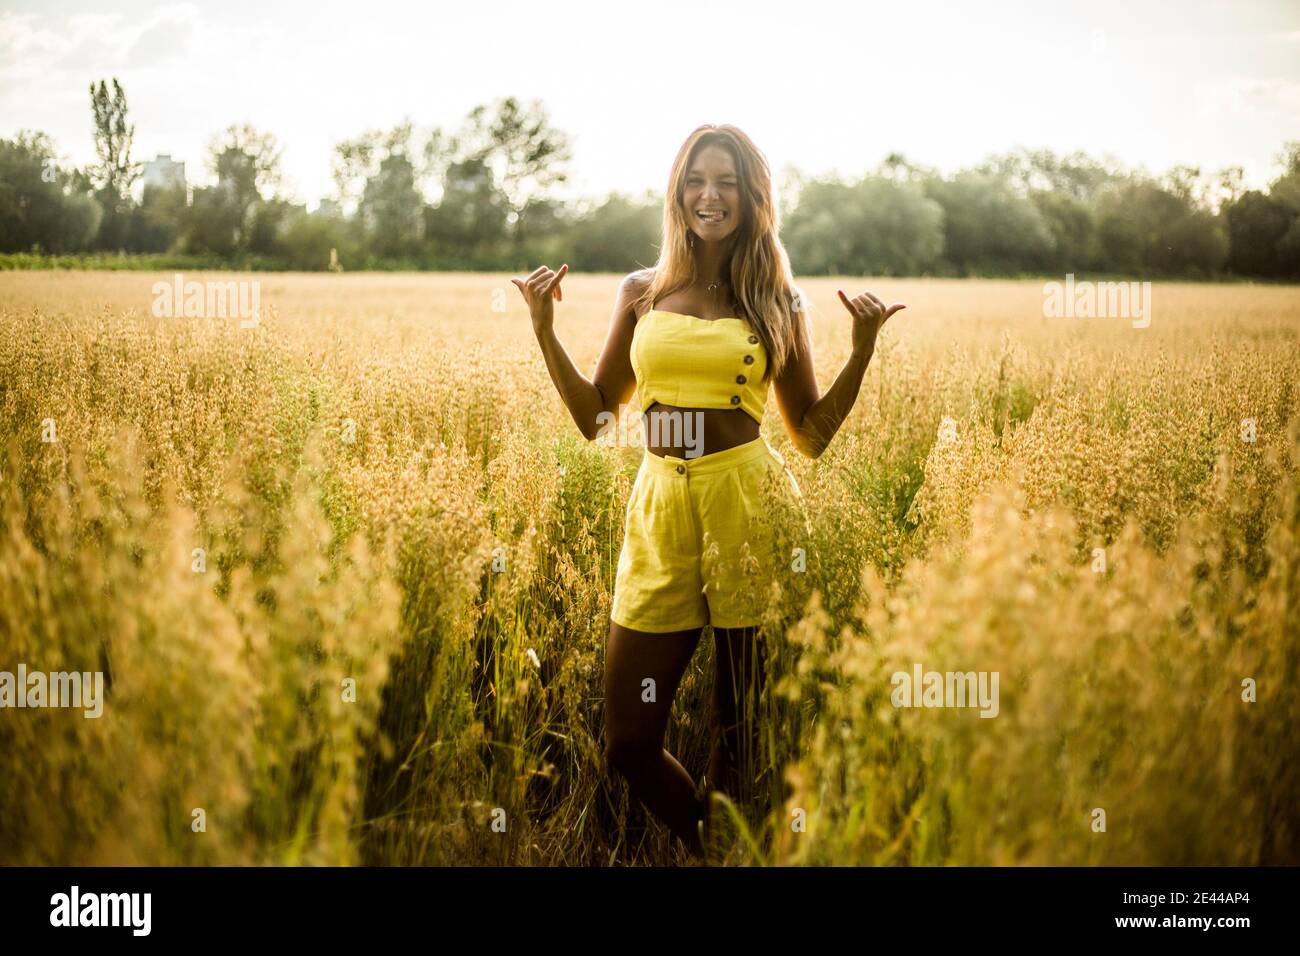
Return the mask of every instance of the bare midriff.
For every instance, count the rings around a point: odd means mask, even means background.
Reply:
[[[693,457],[716,453],[758,439],[760,435],[760,424],[752,417],[741,409],[705,409],[685,408],[654,402],[644,411],[642,424],[646,449],[657,456]],[[657,414],[661,415],[657,436],[651,426]]]

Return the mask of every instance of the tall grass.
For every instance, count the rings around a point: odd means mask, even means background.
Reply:
[[[682,851],[603,766],[601,673],[623,512],[641,450],[583,442],[558,400],[505,276],[260,276],[266,318],[253,330],[226,319],[153,319],[149,275],[45,273],[0,276],[0,669],[104,671],[109,684],[102,718],[57,708],[0,711],[0,863],[645,865],[685,862]],[[1108,319],[1043,319],[1039,283],[887,280],[869,287],[910,307],[888,323],[852,415],[820,460],[799,457],[771,400],[764,429],[803,487],[808,525],[772,512],[782,554],[805,554],[770,582],[765,640],[772,651],[750,802],[740,805],[728,862],[847,864],[1300,863],[1300,779],[1294,764],[1300,715],[1300,301],[1285,288],[1159,284],[1150,329]],[[924,670],[1000,673],[1000,713],[892,706],[892,674]],[[714,646],[706,638],[679,691],[667,745],[697,778],[708,762],[707,701]],[[613,278],[571,276],[560,311],[559,334],[588,371],[603,343]],[[810,280],[819,379],[826,388],[847,355],[848,325],[829,280]]]

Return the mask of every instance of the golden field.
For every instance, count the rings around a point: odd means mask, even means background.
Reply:
[[[641,450],[583,441],[550,382],[521,299],[506,275],[187,275],[260,282],[262,322],[152,316],[151,273],[0,273],[0,669],[104,671],[108,685],[102,718],[56,708],[0,711],[0,864],[383,864],[648,865],[684,863],[685,854],[603,769],[601,671],[622,514]],[[743,864],[1300,864],[1300,297],[1294,287],[1156,283],[1149,328],[1118,318],[1044,318],[1042,281],[808,279],[819,382],[826,389],[846,359],[850,326],[834,289],[908,303],[885,327],[854,411],[821,459],[797,454],[770,397],[765,432],[796,476],[808,506],[815,560],[771,589],[773,648],[754,803],[724,861]],[[891,707],[891,674],[925,670],[999,673],[1000,712]],[[557,334],[588,376],[604,340],[618,276],[568,276]],[[697,778],[707,759],[707,695],[713,650],[707,635],[682,685],[666,745]]]

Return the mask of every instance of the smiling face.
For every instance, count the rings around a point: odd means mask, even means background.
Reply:
[[[711,144],[699,149],[687,171],[682,197],[683,211],[692,231],[702,240],[716,242],[731,236],[742,224],[744,213],[738,175],[734,161],[729,151],[719,145]]]

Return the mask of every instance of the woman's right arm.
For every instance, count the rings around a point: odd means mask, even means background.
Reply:
[[[589,441],[595,439],[607,425],[616,420],[619,409],[627,403],[636,387],[635,376],[630,359],[630,346],[635,324],[634,300],[641,290],[641,278],[637,272],[630,275],[620,284],[606,340],[592,379],[588,380],[578,370],[555,334],[553,301],[562,299],[558,284],[568,270],[566,265],[557,272],[542,266],[525,280],[512,279],[528,303],[535,333],[553,383],[582,434]]]

